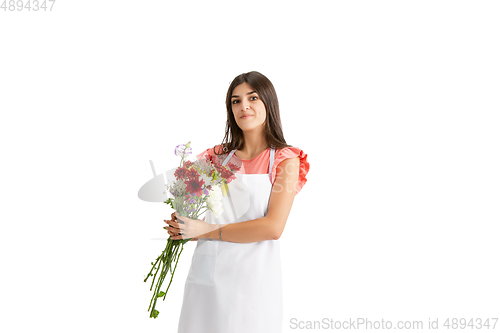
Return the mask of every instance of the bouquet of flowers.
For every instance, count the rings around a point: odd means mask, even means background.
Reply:
[[[222,213],[222,199],[227,193],[228,185],[235,177],[234,173],[240,168],[231,163],[224,167],[218,158],[207,155],[204,160],[190,161],[186,158],[191,152],[190,142],[176,146],[175,155],[181,157],[180,166],[174,171],[175,181],[166,185],[169,192],[173,197],[163,202],[168,204],[181,215],[195,220],[209,209],[218,218]],[[185,243],[192,239],[174,240],[170,237],[164,250],[157,258],[155,262],[151,262],[152,268],[145,278],[144,283],[152,275],[153,279],[150,290],[152,290],[158,273],[158,278],[148,310],[151,309],[150,318],[157,318],[159,312],[155,307],[158,298],[163,297],[164,301],[172,281],[177,264]],[[165,291],[159,291],[170,269],[171,274],[169,283]],[[175,265],[172,271],[172,265],[175,261]]]

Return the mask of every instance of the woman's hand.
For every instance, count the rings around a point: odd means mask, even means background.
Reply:
[[[206,233],[210,230],[210,225],[202,220],[194,220],[184,216],[180,216],[177,212],[171,214],[172,220],[164,220],[169,226],[165,227],[173,240],[188,239],[197,240],[199,239],[195,237],[201,236]]]
[[[179,236],[179,230],[180,229],[171,227],[172,223],[177,221],[176,217],[174,213],[172,213],[171,216],[171,220],[163,220],[169,225],[165,227],[162,227],[167,230],[172,239],[176,236]],[[199,239],[197,238],[192,238],[191,241],[196,241]]]

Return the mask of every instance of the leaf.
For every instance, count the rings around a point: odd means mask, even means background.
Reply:
[[[175,210],[173,203],[173,202],[172,198],[167,199],[164,203],[168,204],[172,207],[171,208]]]
[[[157,296],[157,298],[163,297],[166,293],[162,291],[160,291]]]

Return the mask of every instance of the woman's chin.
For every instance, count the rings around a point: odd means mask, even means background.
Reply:
[[[244,132],[248,132],[256,130],[260,130],[261,127],[264,127],[265,124],[263,123],[259,125],[253,124],[245,124],[247,123],[239,125],[240,129]]]

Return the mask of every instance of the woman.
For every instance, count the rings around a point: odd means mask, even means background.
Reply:
[[[230,85],[226,98],[227,116],[226,131],[223,143],[197,156],[202,159],[206,154],[220,158],[224,165],[231,163],[242,166],[229,186],[228,195],[223,198],[223,215],[216,218],[208,211],[204,220],[193,220],[174,213],[167,229],[172,239],[193,238],[197,243],[184,291],[184,298],[179,322],[178,333],[253,333],[282,332],[282,287],[279,239],[283,231],[295,196],[307,181],[305,177],[309,170],[306,154],[300,149],[287,145],[283,135],[276,92],[271,82],[263,75],[255,71],[238,75]]]

